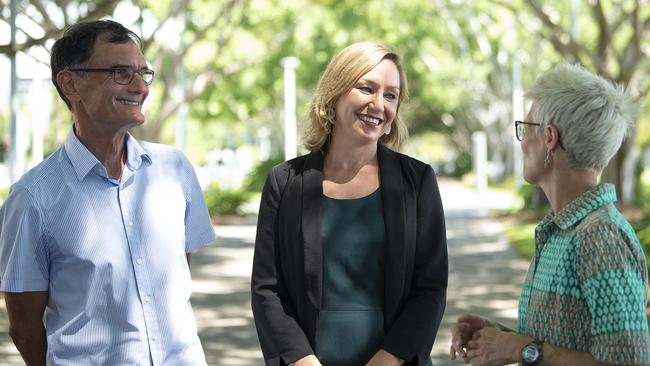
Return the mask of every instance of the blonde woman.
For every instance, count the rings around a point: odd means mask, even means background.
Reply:
[[[269,174],[263,192],[259,215],[252,278],[252,305],[258,334],[266,365],[313,365],[336,366],[380,365],[430,365],[429,355],[444,310],[447,281],[447,253],[443,211],[434,172],[429,165],[393,151],[407,135],[407,130],[399,115],[399,108],[407,93],[406,78],[397,54],[378,43],[364,42],[354,44],[340,51],[331,61],[319,82],[312,105],[305,144],[311,153],[276,166]]]

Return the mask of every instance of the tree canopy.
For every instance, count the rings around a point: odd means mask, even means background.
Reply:
[[[27,52],[36,55],[35,49],[48,49],[65,27],[77,21],[109,17],[121,22],[143,35],[145,55],[157,73],[147,108],[148,122],[136,133],[143,138],[171,143],[175,133],[174,122],[178,113],[187,107],[189,153],[196,158],[213,149],[255,143],[261,130],[269,131],[274,148],[280,150],[282,142],[281,126],[282,114],[282,58],[291,55],[300,59],[297,75],[298,121],[304,121],[315,84],[330,58],[340,49],[355,41],[378,40],[394,47],[402,56],[409,80],[410,98],[403,111],[414,136],[438,133],[445,137],[437,140],[457,157],[470,153],[470,134],[475,131],[485,131],[488,137],[491,161],[505,162],[505,174],[512,162],[513,61],[522,64],[522,81],[524,88],[539,74],[561,61],[579,62],[609,79],[623,84],[645,102],[648,92],[650,8],[647,0],[573,0],[569,1],[513,0],[479,0],[471,2],[456,0],[373,0],[369,1],[295,0],[184,0],[85,1],[17,0],[19,38],[15,45],[0,44],[0,53]],[[614,161],[607,177],[621,185],[625,170],[650,143],[646,120],[642,117],[637,128]],[[0,29],[8,31],[9,0],[2,0]]]

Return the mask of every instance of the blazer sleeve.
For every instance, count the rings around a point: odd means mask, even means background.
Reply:
[[[279,243],[278,223],[279,217],[279,210],[283,192],[288,176],[285,165],[280,165],[272,170],[267,178],[263,189],[258,218],[251,283],[252,295],[252,307],[256,329],[266,365],[272,365],[277,366],[286,365],[310,354],[314,353],[306,335],[298,323],[295,310],[287,295],[287,289],[283,280],[281,268],[282,263],[278,249]]]
[[[444,214],[438,187],[433,170],[428,164],[423,172],[416,200],[416,248],[412,280],[408,296],[395,322],[388,331],[382,345],[383,349],[406,361],[408,365],[426,365],[444,312],[446,301],[446,292],[448,277],[448,263]]]

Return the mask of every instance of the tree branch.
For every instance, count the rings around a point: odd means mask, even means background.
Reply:
[[[619,66],[619,76],[616,80],[628,86],[633,77],[638,65],[643,57],[643,51],[640,44],[642,38],[645,32],[639,18],[640,8],[641,4],[636,0],[635,5],[630,17],[631,21],[632,33],[626,47],[620,53],[620,57],[618,58]]]
[[[24,52],[34,46],[44,45],[49,40],[59,38],[63,32],[65,28],[69,25],[66,19],[63,29],[55,28],[50,29],[44,28],[45,33],[42,37],[34,38],[26,34],[28,38],[26,42],[14,45],[13,50],[11,45],[0,45],[0,53],[9,56],[16,52]],[[85,15],[77,19],[76,22],[91,20],[95,20],[112,13],[118,2],[114,0],[104,0],[96,4],[97,6]]]
[[[38,12],[41,16],[43,21],[39,24],[44,28],[42,29],[57,29],[56,25],[53,23],[48,14],[44,6],[40,0],[29,0],[30,4],[35,7]]]
[[[571,56],[576,61],[583,63],[580,53],[588,53],[586,49],[577,43],[572,36],[556,23],[554,23],[535,0],[525,0],[528,5],[551,33],[549,40],[557,51],[561,54]],[[563,41],[563,39],[569,40],[567,42]]]
[[[594,58],[594,63],[598,72],[602,75],[607,75],[611,80],[611,75],[609,74],[609,70],[608,63],[609,65],[608,49],[611,43],[611,35],[609,25],[603,10],[601,0],[595,0],[595,4],[591,7],[593,16],[598,26],[599,31],[595,57]]]

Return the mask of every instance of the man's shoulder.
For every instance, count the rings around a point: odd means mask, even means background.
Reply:
[[[61,181],[60,179],[52,179],[63,174],[63,170],[61,166],[63,161],[62,156],[63,153],[62,148],[59,148],[42,162],[27,171],[14,185],[15,188],[22,187],[28,190],[43,189],[51,187]]]

